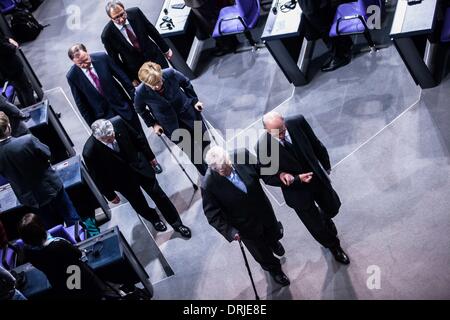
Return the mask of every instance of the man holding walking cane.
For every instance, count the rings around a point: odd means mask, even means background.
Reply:
[[[282,235],[272,207],[259,182],[260,176],[258,167],[252,164],[251,155],[247,150],[235,154],[235,158],[242,161],[233,165],[227,152],[219,146],[213,146],[206,155],[206,161],[209,167],[202,186],[202,192],[204,212],[210,224],[230,242],[235,241],[243,242],[251,254],[264,270],[268,271],[274,280],[283,287],[290,284],[288,277],[283,273],[280,261],[275,255],[283,256],[285,251],[280,241]]]

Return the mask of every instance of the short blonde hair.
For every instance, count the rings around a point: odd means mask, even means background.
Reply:
[[[140,69],[138,74],[139,80],[148,85],[153,86],[157,84],[161,78],[162,76],[162,69],[160,65],[156,63],[152,62],[146,62]]]
[[[8,117],[4,112],[0,112],[0,139],[8,138],[6,137],[8,136],[7,132],[10,122]]]

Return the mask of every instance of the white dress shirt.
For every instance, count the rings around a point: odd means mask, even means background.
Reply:
[[[133,44],[130,40],[126,31],[125,26],[129,28],[136,36],[137,38],[137,34],[134,31],[128,20],[128,18],[123,26],[114,22],[114,25],[118,28],[121,33],[129,43],[130,44],[133,46]]]

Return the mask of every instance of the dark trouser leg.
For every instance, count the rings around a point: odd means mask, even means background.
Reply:
[[[37,102],[34,96],[34,91],[31,84],[29,80],[24,72],[19,72],[14,78],[10,79],[11,82],[17,91],[18,95],[18,98],[23,109],[24,108],[33,105]]]
[[[241,239],[250,253],[253,257],[261,266],[265,270],[271,272],[281,271],[281,264],[279,259],[275,257],[271,249],[266,243],[265,239],[261,238],[257,239]]]
[[[329,219],[325,219],[323,214],[315,204],[314,194],[312,189],[308,200],[303,201],[301,208],[294,208],[297,214],[305,226],[314,238],[324,247],[329,248],[339,246],[340,242],[337,237],[337,233],[332,229],[328,221]]]
[[[181,226],[182,222],[177,210],[169,198],[161,188],[158,183],[156,179],[154,180],[148,179],[150,178],[140,177],[142,187],[155,203],[158,209],[159,209],[166,220],[171,226],[175,228]]]
[[[330,38],[329,35],[330,30],[336,9],[336,8],[329,5],[316,13],[307,15],[302,14],[306,21],[307,27],[306,36],[308,40],[312,40],[320,36],[327,46],[331,52],[334,57],[343,57],[349,55],[352,44],[351,36],[343,36]]]
[[[126,188],[122,188],[122,190],[117,190],[125,197],[136,212],[144,218],[152,223],[155,223],[160,220],[159,216],[155,209],[151,208],[148,204],[140,188],[137,184],[133,186],[129,186]]]
[[[50,203],[36,210],[37,214],[40,216],[43,221],[45,228],[49,229],[59,224],[63,220],[67,226],[71,226],[80,220],[80,218],[77,212],[65,190],[63,188]]]
[[[152,155],[152,159],[155,159],[156,157],[153,152],[149,144],[144,131],[140,122],[139,117],[135,112],[133,116],[133,117],[128,123],[132,128],[136,130],[140,138],[141,137],[145,143],[145,147],[148,147],[149,150]]]
[[[189,131],[190,137],[189,145],[191,150],[186,150],[187,144],[183,144],[183,141],[179,142],[176,142],[179,147],[183,150],[197,169],[199,173],[203,176],[205,175],[208,168],[207,164],[205,162],[204,158],[206,150],[209,149],[210,141],[204,141],[203,137],[205,137],[205,132],[207,131],[206,127],[204,123],[202,123],[202,133],[201,137],[197,137],[192,129],[182,121],[180,123],[180,127]],[[194,121],[194,120],[187,120],[190,121]],[[196,122],[200,120],[195,120]]]

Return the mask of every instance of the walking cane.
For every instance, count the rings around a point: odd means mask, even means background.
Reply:
[[[212,138],[214,142],[218,147],[219,145],[217,141],[216,138],[212,133],[211,125],[209,123],[204,117],[202,113],[200,114],[201,120],[205,126],[209,134]]]
[[[241,240],[238,241],[242,252],[247,270],[248,270],[249,276],[251,280],[253,289],[255,294],[255,298],[256,300],[260,300],[259,296],[258,295],[254,281],[250,268],[245,251],[244,247]]]
[[[164,144],[178,164],[181,169],[192,184],[193,187],[196,192],[198,189],[198,187],[194,182],[187,172],[178,159],[174,154],[167,142],[165,140],[163,136],[158,134]]]

